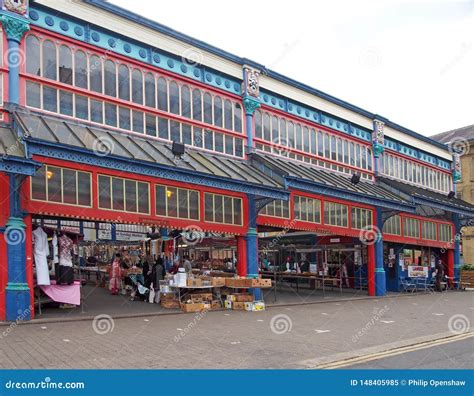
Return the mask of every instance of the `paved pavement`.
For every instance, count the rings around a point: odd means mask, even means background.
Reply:
[[[421,337],[437,338],[471,330],[474,323],[474,292],[448,292],[440,293],[284,307],[274,307],[263,312],[221,311],[198,314],[185,314],[109,320],[98,316],[96,321],[25,324],[0,327],[0,368],[307,368],[316,366],[318,362],[334,360],[344,354],[360,354],[370,351],[390,349],[397,345],[412,343]],[[408,366],[408,362],[401,361],[393,364]],[[445,367],[454,367],[451,361]]]
[[[459,341],[456,341],[434,346],[428,348],[387,357],[365,363],[348,366],[344,368],[357,369],[396,369],[400,368],[409,369],[457,369],[461,368],[466,369],[472,369],[474,366],[474,338],[470,338]]]

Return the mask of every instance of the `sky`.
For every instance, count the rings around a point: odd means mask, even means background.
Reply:
[[[195,0],[164,1],[160,0],[110,0],[110,2],[239,56],[248,58],[268,68],[377,114],[426,136],[469,125],[474,123],[474,0],[457,1],[453,0],[387,0],[329,1],[291,0],[241,0],[237,1]]]

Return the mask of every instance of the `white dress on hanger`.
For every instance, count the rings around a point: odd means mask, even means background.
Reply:
[[[39,285],[50,285],[50,281],[49,270],[47,260],[49,253],[49,248],[48,244],[47,235],[41,227],[39,227],[32,232],[33,236],[34,244],[34,256],[36,269],[37,283]]]

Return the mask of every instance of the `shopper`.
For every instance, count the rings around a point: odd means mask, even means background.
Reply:
[[[192,273],[192,265],[188,257],[186,257],[184,258],[183,267],[186,273]]]
[[[443,278],[444,274],[444,267],[443,263],[441,259],[439,259],[435,267],[435,282],[436,280],[435,287],[436,291],[442,292],[443,291],[442,289],[441,282]]]
[[[110,274],[110,276],[109,289],[112,295],[117,295],[121,286],[121,258],[120,254],[117,253],[111,267]]]

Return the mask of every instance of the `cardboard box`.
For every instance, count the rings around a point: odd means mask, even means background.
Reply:
[[[190,296],[191,299],[200,299],[204,302],[210,302],[213,300],[213,296],[212,293],[194,293],[190,294]]]
[[[217,300],[213,300],[211,304],[211,309],[213,310],[217,310],[222,308],[222,306],[221,301]]]
[[[226,278],[222,277],[213,277],[211,281],[212,286],[215,287],[224,287],[226,284]]]
[[[183,312],[189,313],[192,312],[200,312],[205,310],[209,310],[212,306],[210,304],[198,303],[184,303],[186,304],[181,304],[181,308]]]
[[[257,279],[252,279],[252,287],[263,288],[268,288],[272,287],[272,280],[270,279],[265,279],[259,278]]]
[[[161,299],[160,302],[161,307],[168,309],[179,309],[180,307],[180,303],[178,300],[168,299]]]
[[[235,302],[236,300],[236,298],[234,294],[229,294],[226,299],[228,300],[226,301],[230,301]]]
[[[188,278],[186,283],[187,287],[201,287],[202,285],[202,281],[201,279],[193,278]]]
[[[232,307],[233,310],[244,310],[245,308],[245,303],[243,302],[233,302]]]
[[[245,288],[252,287],[252,279],[242,278],[226,278],[226,286],[232,288]]]
[[[264,311],[265,309],[265,303],[262,301],[257,301],[253,303],[253,311]]]
[[[237,294],[233,294],[235,300],[233,301],[240,302],[253,302],[254,300],[254,296],[250,294],[246,293],[235,293]]]
[[[253,307],[254,303],[252,302],[245,302],[244,305],[246,311],[253,311]]]
[[[228,309],[232,309],[233,302],[228,300],[227,300],[223,303],[225,304],[225,308]]]

